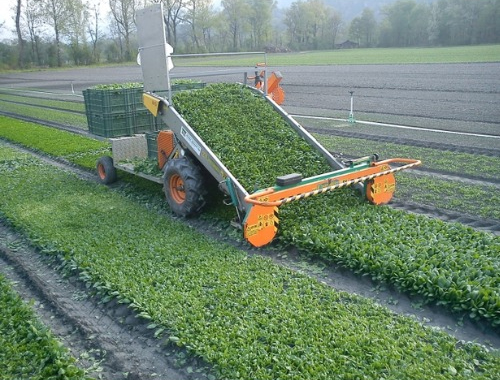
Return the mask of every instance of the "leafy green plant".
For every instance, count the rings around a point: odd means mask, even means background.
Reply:
[[[292,244],[328,261],[340,263],[360,273],[369,275],[376,280],[393,284],[407,292],[423,296],[427,301],[441,303],[451,310],[467,313],[474,318],[484,318],[494,325],[500,324],[499,308],[498,273],[499,261],[498,254],[499,238],[457,225],[449,224],[385,208],[378,208],[367,205],[348,189],[325,197],[317,197],[282,208],[279,239],[286,244]],[[287,136],[291,129],[284,126],[282,120],[264,117],[253,121],[249,115],[261,115],[256,110],[262,105],[261,100],[238,85],[220,85],[189,93],[180,93],[174,98],[183,114],[201,134],[216,131],[212,136],[203,137],[244,184],[250,189],[273,183],[276,176],[298,170],[310,175],[326,171],[326,164],[316,159],[314,153],[301,154],[308,146]],[[294,150],[284,154],[269,152],[269,134],[275,133],[294,144]],[[216,210],[211,213],[218,218],[229,218],[226,214]],[[202,124],[207,120],[212,121],[212,127]],[[269,122],[272,127],[267,129],[262,121]],[[403,254],[409,254],[407,260],[400,260]],[[248,130],[239,129],[238,124],[245,125]],[[245,121],[238,121],[241,114],[245,115]],[[225,95],[216,97],[219,91]]]
[[[411,146],[385,142],[381,142],[363,139],[334,136],[316,133],[314,135],[322,145],[333,152],[346,154],[352,157],[360,157],[369,154],[377,153],[381,158],[400,157],[410,157],[422,160],[425,164],[426,169],[438,170],[453,173],[460,175],[480,176],[481,178],[497,180],[500,176],[500,158],[496,157],[457,152],[449,152],[438,149]]]
[[[33,312],[12,289],[6,279],[0,273],[0,360],[1,378],[6,380],[27,379],[40,380],[51,379],[70,380],[85,379],[84,372],[75,365],[75,360],[64,346],[52,335],[48,329],[37,320]]]
[[[159,177],[163,174],[159,167],[158,166],[158,162],[157,160],[146,158],[148,159],[136,159],[130,160],[128,161],[134,165],[134,169],[135,171],[154,176],[159,176]]]
[[[81,276],[92,288],[104,295],[111,295],[128,304],[157,327],[158,334],[212,364],[222,378],[255,379],[320,379],[343,378],[430,379],[495,379],[500,369],[500,358],[476,345],[465,343],[459,344],[445,333],[427,328],[409,318],[394,315],[386,309],[360,297],[339,292],[311,278],[276,265],[270,260],[258,256],[250,257],[233,247],[199,234],[183,223],[150,211],[136,202],[96,184],[82,181],[72,175],[0,147],[0,192],[0,212],[46,253],[60,255],[68,264],[79,269]],[[31,186],[20,186],[28,180]]]
[[[331,169],[324,158],[310,147],[306,141],[299,136],[261,96],[240,85],[234,84],[212,84],[201,90],[190,92],[180,92],[173,97],[174,106],[249,192],[274,185],[277,176],[298,172],[307,177],[322,173]]]
[[[426,300],[440,303],[455,311],[467,311],[472,318],[485,318],[495,325],[500,325],[500,295],[498,279],[500,239],[462,227],[408,214],[388,208],[375,208],[365,203],[349,189],[330,196],[320,196],[282,207],[280,222],[280,240],[287,244],[291,244],[327,260],[340,263],[358,272],[370,275],[375,280],[393,284],[407,292],[424,296]],[[273,185],[275,177],[297,171],[309,176],[329,171],[330,167],[259,97],[239,85],[216,84],[199,91],[176,95],[173,102],[183,116],[247,189],[259,184],[261,188]],[[478,250],[482,253],[478,255],[470,253]],[[468,272],[462,268],[472,268]]]
[[[49,120],[55,122],[63,123],[78,128],[86,128],[87,126],[86,116],[84,114],[80,115],[75,113],[56,110],[51,110],[46,108],[29,105],[23,105],[11,103],[3,103],[1,108],[5,111],[24,116],[30,117],[34,117],[34,114],[40,120]]]
[[[359,273],[368,275],[375,280],[391,284],[408,293],[421,295],[428,301],[433,301],[457,312],[467,312],[471,318],[485,318],[495,326],[500,324],[499,260],[500,238],[489,234],[475,231],[460,224],[450,224],[422,216],[409,214],[386,207],[373,207],[363,202],[349,192],[340,192],[324,197],[318,197],[283,208],[281,220],[282,241],[299,247],[328,261],[339,263]]]
[[[102,90],[110,90],[129,89],[142,88],[144,83],[138,82],[127,82],[123,83],[103,84],[95,85],[89,89]],[[174,79],[171,81],[171,85],[201,83],[197,80],[187,79]]]
[[[46,153],[56,157],[67,159],[69,161],[87,168],[94,169],[97,159],[101,156],[109,153],[110,147],[109,143],[87,138],[79,135],[47,127],[2,116],[0,116],[0,137]]]

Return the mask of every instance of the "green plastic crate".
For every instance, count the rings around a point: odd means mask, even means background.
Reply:
[[[160,131],[155,131],[151,132],[147,132],[145,133],[147,144],[148,154],[148,158],[157,160],[158,158],[158,152],[157,139],[159,132]]]
[[[161,119],[152,115],[146,108],[143,103],[143,87],[107,89],[95,89],[91,88],[83,91],[86,115],[90,133],[104,137],[113,137],[130,136],[137,133],[142,133],[159,130],[163,127]],[[181,83],[172,85],[172,91],[175,92],[198,89],[205,87],[205,83],[199,82]]]
[[[104,137],[113,137],[130,136],[139,133],[150,131],[155,128],[154,117],[147,111],[117,114],[119,113],[101,115],[99,114],[87,115],[89,122],[89,132],[96,135]]]
[[[104,90],[98,89],[88,89],[83,91],[86,108],[89,112],[102,114],[119,113],[140,111],[146,109],[142,101],[143,87],[138,88],[116,89],[108,89]]]

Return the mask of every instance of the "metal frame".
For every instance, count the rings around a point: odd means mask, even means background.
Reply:
[[[239,53],[222,53],[171,55],[165,39],[164,30],[163,7],[161,3],[137,12],[137,23],[140,47],[139,52],[144,55],[141,60],[144,82],[144,104],[155,116],[159,115],[167,127],[173,131],[178,143],[175,153],[183,157],[188,152],[200,162],[218,182],[221,190],[230,196],[232,203],[237,209],[246,239],[255,246],[260,246],[271,242],[277,232],[278,220],[278,206],[293,201],[351,185],[357,186],[363,190],[366,184],[381,179],[392,187],[383,191],[387,198],[380,197],[373,203],[377,204],[388,201],[392,195],[396,183],[392,173],[419,165],[421,161],[406,159],[393,159],[377,162],[377,156],[365,157],[354,162],[347,166],[333,156],[309,133],[298,123],[267,94],[267,80],[266,67],[258,65],[252,69],[264,71],[264,92],[247,84],[247,72],[244,73],[243,83],[257,93],[264,97],[287,123],[317,151],[323,155],[334,171],[294,182],[292,174],[292,182],[286,186],[277,186],[257,191],[250,195],[247,191],[177,111],[172,105],[171,96],[169,59],[173,57],[195,57],[264,54],[264,60],[267,65],[267,57],[264,52]],[[192,73],[188,76],[197,77],[241,73],[240,69]],[[397,162],[406,164],[392,170],[388,164]],[[144,57],[151,61],[146,63]]]

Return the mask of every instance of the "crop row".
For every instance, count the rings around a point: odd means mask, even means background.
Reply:
[[[282,210],[280,233],[279,239],[286,244],[292,244],[329,261],[340,263],[358,272],[370,275],[374,279],[396,285],[406,292],[423,296],[425,300],[441,303],[452,310],[467,313],[473,318],[485,318],[496,326],[500,320],[499,282],[498,273],[500,265],[498,255],[499,239],[485,233],[480,233],[459,225],[452,225],[422,217],[418,217],[384,207],[376,208],[364,204],[350,190],[292,205]],[[226,125],[224,139],[209,141],[213,144],[223,144],[222,149],[233,148],[232,165],[240,165],[240,176],[255,166],[255,162],[247,166],[247,160],[254,160],[258,157],[258,171],[247,176],[249,186],[258,179],[260,172],[267,170],[269,181],[277,175],[276,170],[290,170],[284,160],[293,153],[281,157],[281,163],[276,162],[278,156],[266,150],[265,154],[241,155],[233,150],[237,148],[248,150],[249,145],[227,144],[227,142],[247,138],[246,134],[239,131],[235,120],[224,118],[232,127]],[[85,146],[76,142],[84,138],[64,132],[52,131],[56,136],[49,139],[57,146],[71,147],[64,140],[75,141],[75,146]],[[236,88],[236,97],[246,103],[258,98],[244,92],[241,88]],[[210,124],[210,111],[214,104],[207,103],[211,108],[203,109],[203,102],[196,105],[204,117]],[[220,208],[211,210],[211,215],[217,218],[226,217]],[[230,93],[226,93],[222,100],[230,105]],[[265,160],[266,154],[274,163],[268,166]],[[238,115],[237,111],[226,110],[227,115]],[[302,169],[309,161],[300,161]],[[20,133],[21,139],[27,133]],[[257,135],[254,129],[252,136]],[[215,98],[213,93],[209,98]]]
[[[109,143],[88,138],[68,132],[42,126],[33,123],[21,121],[6,117],[0,115],[0,137],[4,137],[11,141],[56,157],[64,159],[78,165],[88,168],[95,168],[96,161],[103,155],[109,153],[110,147]]]
[[[213,365],[220,378],[243,379],[353,379],[358,378],[413,379],[495,379],[500,371],[500,358],[476,345],[467,343],[460,344],[443,332],[427,328],[407,317],[393,315],[386,309],[360,297],[336,291],[318,281],[274,264],[271,260],[256,256],[251,257],[231,246],[197,233],[183,223],[157,213],[105,187],[78,179],[73,175],[5,147],[0,147],[0,193],[0,213],[14,226],[25,234],[44,252],[58,255],[68,263],[68,267],[78,268],[81,275],[94,289],[128,303],[155,326],[157,335],[166,337],[170,342],[184,347]]]
[[[28,105],[36,105],[42,107],[54,107],[63,110],[85,113],[85,109],[83,103],[79,102],[71,101],[57,100],[26,96],[13,93],[9,94],[0,93],[0,101],[10,101],[27,104]]]
[[[0,364],[1,378],[5,380],[29,379],[34,380],[59,379],[75,380],[84,378],[84,372],[75,365],[75,360],[63,346],[55,338],[46,327],[39,322],[30,306],[26,305],[14,291],[6,279],[0,273]]]
[[[280,241],[291,244],[329,261],[338,262],[358,272],[369,275],[374,279],[396,285],[400,290],[422,296],[428,301],[435,301],[455,311],[468,312],[471,318],[485,318],[495,326],[500,324],[500,256],[500,238],[464,227],[409,214],[386,207],[371,207],[349,189],[326,196],[316,197],[282,207],[280,230]],[[260,187],[271,186],[276,177],[289,173],[300,172],[307,176],[323,173],[332,170],[319,155],[295,134],[271,107],[260,97],[238,85],[216,84],[195,92],[178,93],[174,98],[175,106],[231,171],[250,190],[259,179],[265,179]]]
[[[318,133],[314,135],[326,148],[334,152],[347,154],[352,157],[358,157],[376,153],[382,158],[397,157],[410,157],[425,161],[425,168],[455,173],[459,175],[480,176],[480,178],[498,180],[500,177],[500,158],[459,152],[450,152],[429,148],[412,146],[354,138],[327,135]]]
[[[478,185],[465,182],[453,181],[443,178],[418,175],[411,173],[402,173],[398,176],[397,189],[395,195],[397,199],[405,200],[410,198],[413,202],[421,204],[431,205],[439,209],[452,211],[463,214],[477,216],[481,218],[500,220],[500,193],[498,185]]]
[[[62,123],[76,128],[87,129],[87,122],[85,114],[80,115],[73,112],[68,112],[57,110],[53,110],[39,106],[25,105],[3,102],[2,107],[3,111],[9,112],[28,117],[35,117],[40,120],[48,120],[54,122]]]
[[[364,139],[329,136],[322,134],[315,134],[316,138],[329,150],[347,155],[349,157],[357,157],[376,152],[381,158],[398,157],[410,157],[422,160],[426,169],[453,174],[459,177],[464,176],[469,176],[489,180],[498,180],[500,176],[500,159],[496,157],[457,152],[451,152],[428,148],[373,141]],[[483,218],[500,220],[500,202],[498,198],[498,188],[494,185],[482,184],[474,184],[437,177],[439,176],[428,177],[407,172],[398,174],[395,198],[405,201],[409,199],[415,202],[438,208]]]

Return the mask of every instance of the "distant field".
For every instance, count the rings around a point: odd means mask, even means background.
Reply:
[[[267,63],[272,66],[321,65],[367,64],[397,64],[432,63],[466,63],[489,62],[500,62],[500,45],[482,45],[478,46],[469,46],[434,48],[389,48],[355,49],[297,52],[287,53],[267,54]],[[256,55],[244,55],[236,57],[225,56],[182,59],[175,57],[175,65],[180,66],[225,66],[254,65],[256,61]]]

